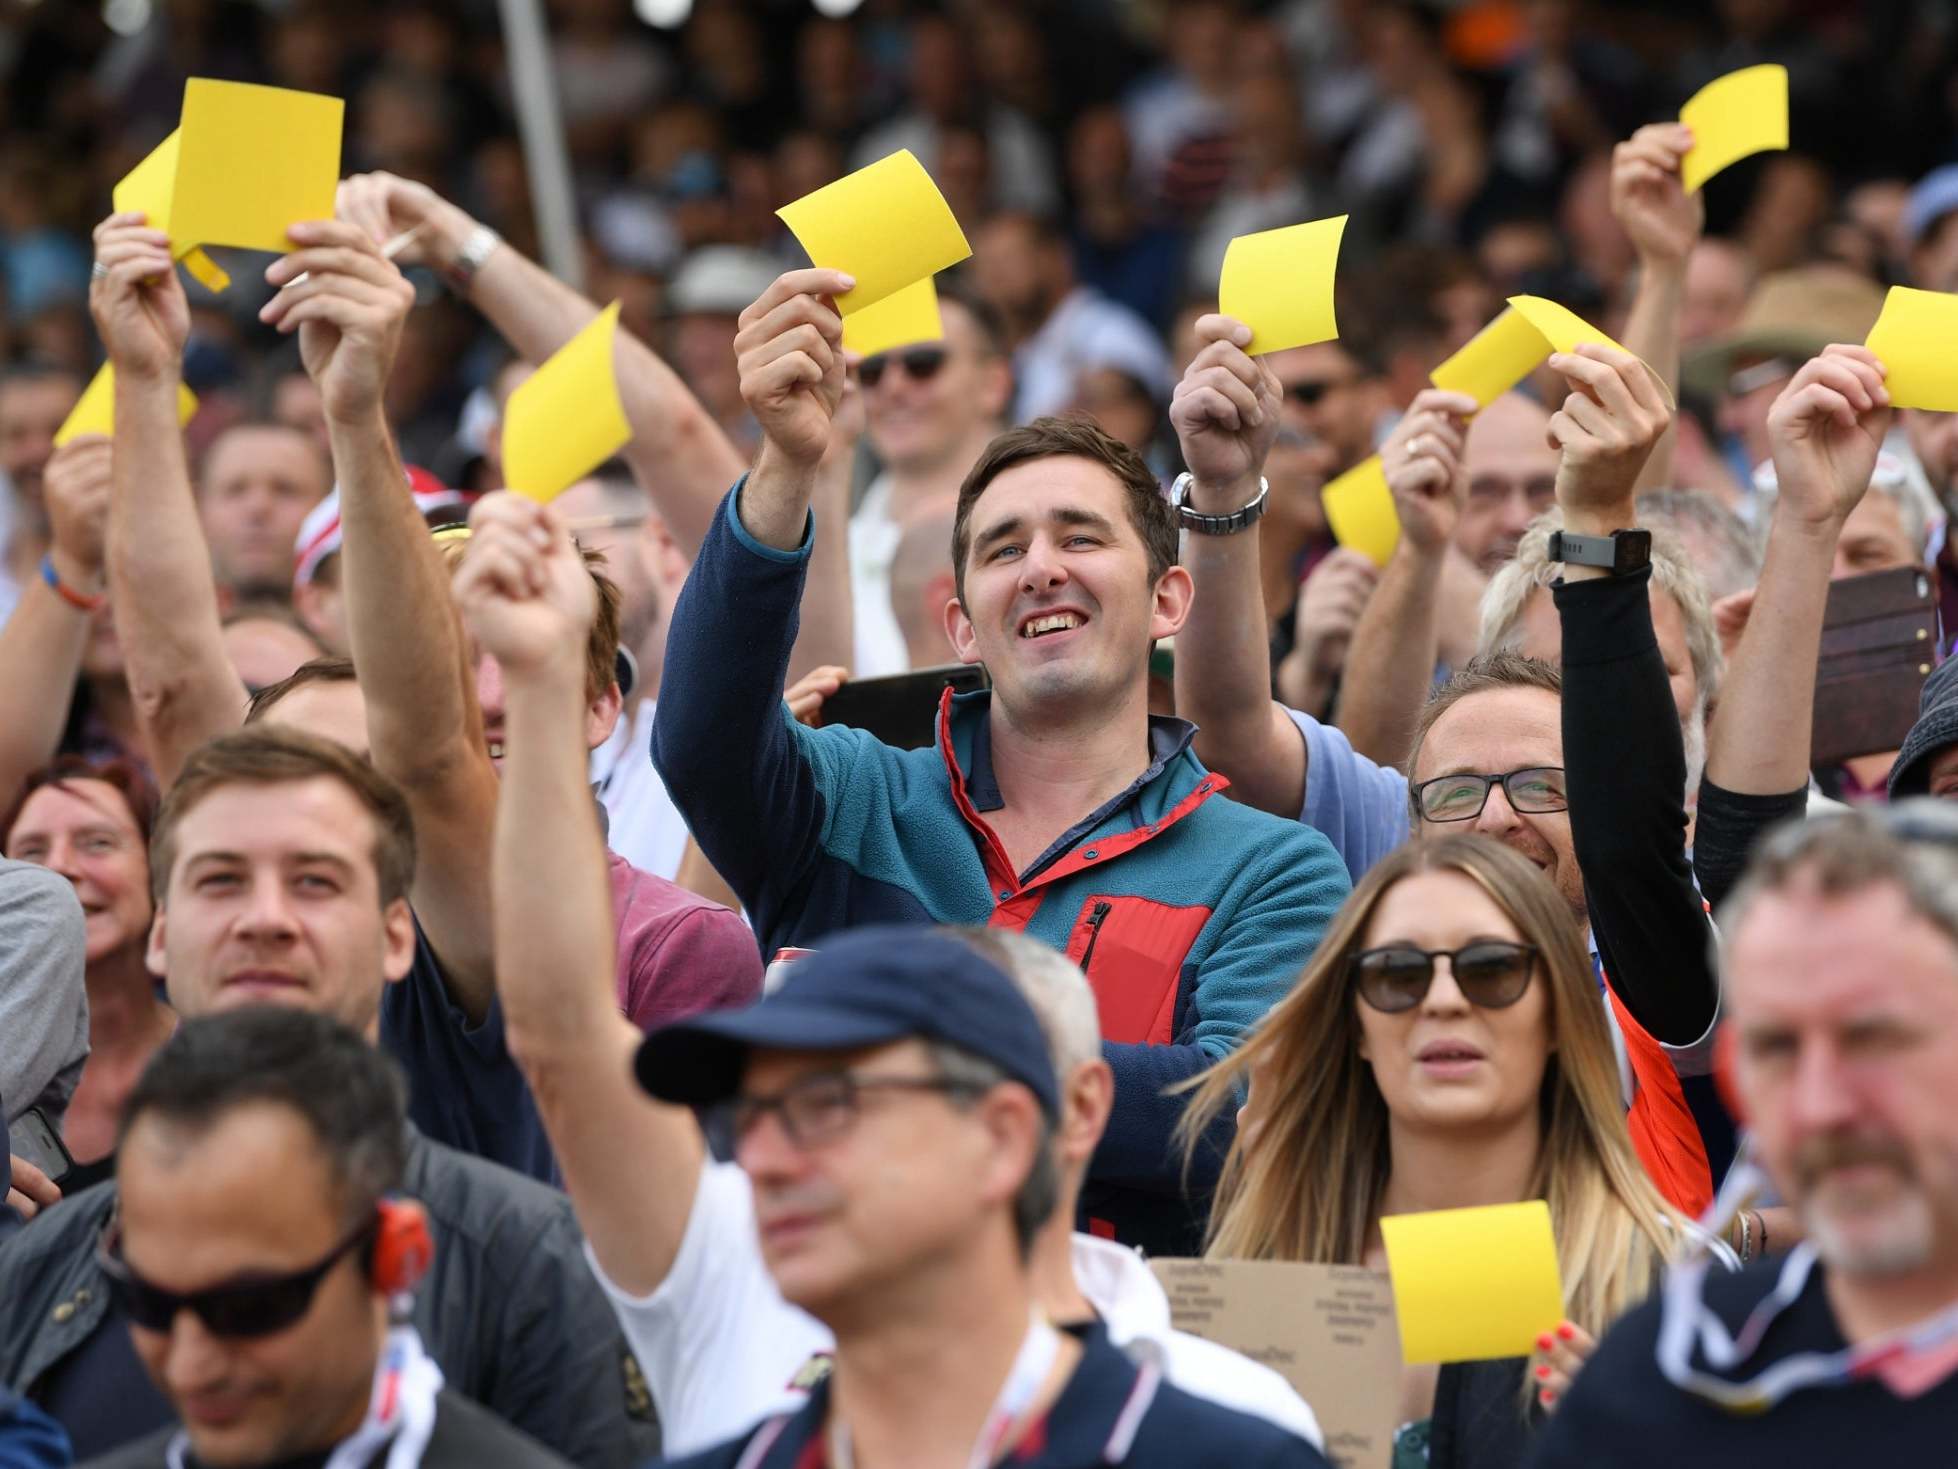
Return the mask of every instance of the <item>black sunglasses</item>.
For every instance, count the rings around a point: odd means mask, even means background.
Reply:
[[[918,382],[928,381],[940,371],[948,359],[947,349],[939,346],[924,346],[897,352],[884,353],[865,359],[858,367],[860,385],[866,389],[876,388],[888,366],[899,365],[909,377]]]
[[[1423,950],[1409,943],[1357,952],[1349,962],[1359,995],[1369,1006],[1383,1013],[1397,1013],[1412,1009],[1424,1001],[1434,980],[1436,959],[1448,957],[1455,984],[1465,999],[1479,1008],[1502,1009],[1517,1002],[1526,991],[1539,952],[1534,946],[1483,939],[1454,950]]]
[[[1504,774],[1461,773],[1434,778],[1415,787],[1416,802],[1423,818],[1433,823],[1473,820],[1483,812],[1491,788],[1500,784],[1512,809],[1520,813],[1543,814],[1568,810],[1565,771],[1560,766],[1518,769]]]
[[[1316,406],[1330,392],[1349,385],[1353,379],[1347,378],[1303,380],[1285,385],[1284,396],[1308,408]]]
[[[316,1264],[289,1275],[251,1278],[182,1295],[154,1285],[135,1273],[118,1254],[118,1226],[112,1221],[98,1245],[97,1261],[109,1280],[114,1298],[134,1325],[155,1332],[170,1332],[179,1312],[190,1309],[213,1336],[238,1339],[262,1337],[288,1328],[307,1314],[320,1282],[341,1259],[374,1238],[379,1216],[369,1219]]]

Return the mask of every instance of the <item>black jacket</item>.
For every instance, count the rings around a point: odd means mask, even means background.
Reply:
[[[578,1465],[594,1469],[631,1469],[659,1453],[659,1437],[647,1387],[608,1303],[583,1258],[581,1235],[566,1197],[499,1166],[441,1146],[412,1131],[404,1191],[427,1208],[436,1246],[431,1274],[418,1291],[411,1319],[450,1387]],[[110,1321],[109,1294],[94,1253],[116,1202],[115,1184],[109,1182],[62,1201],[0,1244],[0,1385],[37,1399],[53,1372]]]
[[[434,1430],[420,1460],[421,1469],[569,1469],[568,1462],[505,1424],[464,1397],[445,1389],[438,1396]],[[160,1469],[168,1464],[167,1448],[177,1429],[172,1425],[89,1462],[84,1469]],[[387,1450],[384,1445],[373,1462],[383,1464]]]

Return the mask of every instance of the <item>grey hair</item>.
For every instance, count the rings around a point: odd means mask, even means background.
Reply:
[[[1636,509],[1641,525],[1670,529],[1686,548],[1705,585],[1708,597],[1715,601],[1750,588],[1758,582],[1764,554],[1758,537],[1737,514],[1708,492],[1691,489],[1659,489],[1638,495]]]
[[[1917,797],[1882,808],[1853,808],[1810,819],[1785,822],[1761,841],[1741,880],[1718,912],[1718,929],[1731,940],[1758,899],[1809,877],[1824,896],[1842,896],[1885,882],[1899,887],[1911,909],[1958,946],[1958,807],[1939,798]]]
[[[1552,582],[1562,568],[1548,559],[1549,538],[1562,524],[1561,508],[1553,507],[1534,520],[1519,543],[1514,558],[1493,577],[1482,598],[1478,654],[1521,650],[1521,619],[1531,595]],[[1696,714],[1703,718],[1716,693],[1725,666],[1706,587],[1677,536],[1664,526],[1652,528],[1652,581],[1679,606],[1698,691]]]
[[[1078,1066],[1100,1058],[1101,1044],[1096,999],[1082,971],[1060,951],[1022,934],[998,929],[943,926],[935,931],[966,944],[1007,974],[1032,1009],[1047,1040],[1056,1078],[1064,1087],[1066,1079]]]

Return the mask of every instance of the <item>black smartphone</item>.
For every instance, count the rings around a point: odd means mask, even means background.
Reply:
[[[8,1125],[10,1152],[39,1168],[58,1187],[62,1187],[77,1165],[56,1130],[39,1107],[31,1107]]]
[[[1898,749],[1918,715],[1922,686],[1935,663],[1938,637],[1936,589],[1928,573],[1914,568],[1900,568],[1832,581],[1827,597],[1820,648],[1812,727],[1812,759],[1818,767],[1855,757]]]
[[[943,688],[950,687],[959,694],[989,686],[986,674],[980,666],[954,664],[916,670],[904,674],[848,681],[824,702],[821,712],[823,725],[842,725],[864,730],[887,744],[908,750],[935,745],[937,713]]]

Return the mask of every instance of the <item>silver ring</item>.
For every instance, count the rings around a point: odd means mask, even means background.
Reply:
[[[1423,442],[1425,436],[1418,434],[1408,440],[1406,458],[1410,462],[1418,456],[1420,452],[1417,446]]]
[[[106,280],[109,275],[109,270],[101,261],[95,260],[91,268],[91,280]]]

